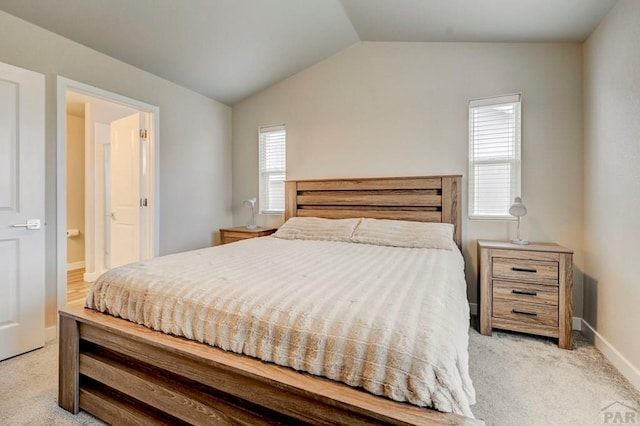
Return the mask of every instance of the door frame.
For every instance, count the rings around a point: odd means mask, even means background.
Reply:
[[[149,171],[151,184],[148,195],[151,202],[147,214],[147,229],[153,232],[147,232],[148,246],[152,248],[154,257],[159,255],[159,173],[159,107],[83,83],[57,75],[57,97],[56,101],[57,137],[56,153],[57,151],[56,213],[57,281],[57,303],[58,309],[66,307],[67,293],[67,238],[66,234],[67,226],[67,176],[66,172],[67,158],[67,130],[66,95],[67,91],[72,91],[103,99],[107,101],[123,104],[139,110],[147,114],[150,118],[151,123],[147,123],[147,138],[149,146]]]

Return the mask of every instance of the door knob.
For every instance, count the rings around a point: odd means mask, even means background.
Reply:
[[[17,228],[25,228],[29,230],[36,230],[41,228],[41,220],[39,219],[28,219],[26,223],[22,224],[16,224],[12,225],[12,227]]]

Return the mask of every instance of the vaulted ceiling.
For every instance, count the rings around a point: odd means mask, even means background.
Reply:
[[[231,105],[360,41],[515,42],[583,42],[618,0],[181,0],[0,0],[0,9],[70,39],[222,102]]]

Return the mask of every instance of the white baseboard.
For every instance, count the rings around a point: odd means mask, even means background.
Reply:
[[[101,272],[93,272],[91,273],[84,273],[83,280],[87,282],[93,282],[103,273]]]
[[[85,261],[81,261],[77,262],[69,263],[67,265],[67,270],[69,271],[84,268],[85,266]]]
[[[477,303],[469,303],[470,310],[470,314],[473,315],[477,315],[478,311],[478,307]]]
[[[600,350],[602,353],[624,377],[628,379],[634,387],[640,391],[640,370],[637,368],[627,359],[609,342],[601,335],[588,323],[582,318],[583,332],[593,339],[596,348]]]
[[[572,326],[573,330],[581,331],[583,330],[582,325],[583,319],[579,317],[573,317],[573,322]]]
[[[45,343],[51,342],[57,338],[57,327],[55,326],[50,326],[52,327],[45,328]]]

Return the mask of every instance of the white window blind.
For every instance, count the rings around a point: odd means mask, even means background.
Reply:
[[[284,182],[286,175],[286,130],[284,125],[278,126],[260,127],[259,132],[259,205],[260,213],[265,214],[272,214],[284,212]]]
[[[510,218],[508,210],[515,197],[520,196],[521,174],[521,94],[470,101],[469,106],[469,218]]]

